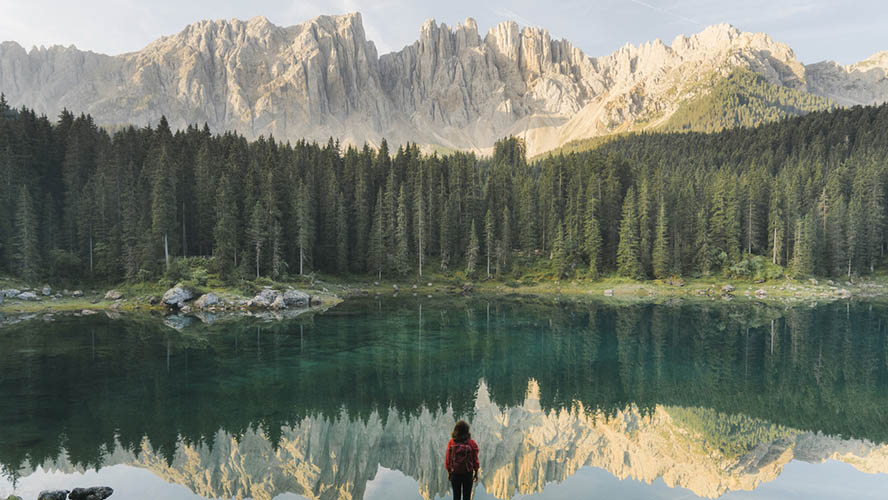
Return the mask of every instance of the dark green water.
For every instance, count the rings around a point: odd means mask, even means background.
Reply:
[[[836,304],[787,310],[725,303],[645,306],[403,298],[354,300],[311,318],[269,323],[241,321],[174,329],[153,318],[114,320],[101,316],[29,321],[0,328],[0,494],[34,495],[43,487],[111,484],[122,498],[429,498],[448,494],[442,452],[455,418],[467,418],[482,449],[482,477],[476,498],[574,498],[594,491],[606,498],[750,497],[759,498],[881,498],[888,485],[888,310],[879,304]]]

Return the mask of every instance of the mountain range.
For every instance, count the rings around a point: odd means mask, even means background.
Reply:
[[[160,37],[140,51],[111,56],[59,46],[26,50],[15,42],[0,43],[0,89],[9,100],[53,117],[63,109],[89,113],[103,126],[156,124],[164,114],[173,127],[207,123],[214,132],[235,131],[253,139],[261,135],[287,140],[336,138],[346,143],[379,145],[384,138],[393,143],[416,142],[430,149],[489,152],[496,140],[509,134],[525,138],[531,156],[576,141],[626,131],[658,129],[708,129],[745,124],[724,108],[762,107],[749,118],[753,123],[835,106],[882,103],[888,100],[888,50],[848,67],[831,62],[802,65],[790,47],[762,33],[747,33],[724,23],[690,36],[679,36],[668,45],[658,40],[637,46],[626,45],[608,56],[590,57],[566,40],[554,40],[547,30],[504,21],[482,36],[473,18],[453,28],[430,20],[421,27],[418,40],[398,51],[381,55],[365,34],[360,13],[320,17],[293,26],[280,28],[264,18],[196,22],[175,35]],[[739,72],[755,85],[734,86],[721,94],[729,97],[713,105],[710,96]],[[709,95],[709,112],[699,110]],[[696,117],[709,114],[709,124]]]
[[[524,404],[513,407],[501,406],[492,401],[485,382],[479,384],[472,422],[473,437],[481,444],[481,482],[488,493],[502,500],[540,492],[549,484],[562,482],[583,467],[601,468],[620,479],[632,478],[649,484],[660,478],[670,487],[684,487],[700,497],[715,498],[731,491],[752,490],[777,478],[792,459],[816,464],[835,459],[866,473],[888,473],[888,445],[789,429],[747,417],[726,415],[710,410],[657,406],[653,412],[643,413],[633,406],[609,416],[579,406],[547,411],[540,406],[540,385],[531,379]],[[119,446],[102,457],[102,467],[124,464],[147,469],[168,482],[180,484],[204,498],[271,499],[290,492],[315,500],[350,500],[362,498],[380,466],[400,471],[418,482],[421,496],[429,500],[446,496],[449,486],[441,460],[448,433],[455,418],[452,409],[433,411],[427,409],[416,415],[390,413],[386,419],[374,411],[366,420],[340,415],[313,415],[283,430],[279,442],[273,443],[261,429],[249,429],[238,437],[219,430],[212,445],[180,441],[170,461],[145,439],[138,454]],[[25,478],[39,466],[47,472],[83,472],[85,467],[72,465],[64,453],[56,460],[26,466],[20,471]],[[737,434],[705,435],[681,417],[690,410],[720,428],[733,430]],[[758,438],[744,445],[738,453],[727,453],[717,445],[741,440],[751,431]]]

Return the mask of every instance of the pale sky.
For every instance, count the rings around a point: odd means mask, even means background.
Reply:
[[[0,0],[0,40],[14,40],[29,49],[35,45],[75,45],[81,49],[110,54],[116,54],[140,49],[159,36],[176,33],[190,23],[204,19],[247,19],[261,14],[281,27],[296,24],[321,14],[335,14],[356,11],[362,12],[367,37],[376,44],[380,54],[399,49],[417,39],[420,25],[430,17],[454,27],[468,17],[476,18],[482,35],[492,26],[505,20],[546,28],[556,38],[566,38],[590,56],[607,55],[626,43],[638,44],[658,38],[669,44],[677,35],[695,33],[712,24],[727,22],[745,31],[765,31],[776,40],[789,44],[803,63],[811,63],[827,59],[850,65],[888,47],[888,0],[753,0],[733,1],[711,0],[443,0],[428,2],[396,0],[154,0],[149,2],[130,0]]]

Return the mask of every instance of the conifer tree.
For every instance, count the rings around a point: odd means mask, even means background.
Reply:
[[[466,269],[466,275],[473,275],[477,266],[477,262],[480,252],[480,246],[476,231],[475,220],[472,219],[466,255],[467,264]]]
[[[382,270],[385,264],[386,255],[385,240],[383,232],[385,227],[383,196],[381,188],[378,193],[372,220],[369,247],[369,263],[371,271],[377,274],[377,279],[381,279]]]
[[[236,202],[227,176],[223,174],[220,180],[216,196],[216,222],[214,230],[214,253],[217,264],[223,273],[237,267],[237,253],[238,215]],[[133,219],[129,219],[131,224]]]
[[[809,216],[806,215],[796,222],[795,241],[793,256],[793,263],[792,270],[795,278],[801,278],[812,274],[814,262],[813,233]]]
[[[21,185],[16,210],[16,253],[17,269],[20,276],[27,280],[37,279],[40,267],[40,254],[38,246],[38,222],[30,194],[26,186]]]
[[[652,261],[654,277],[658,279],[663,279],[667,277],[669,273],[669,252],[668,221],[666,216],[665,203],[661,199],[659,206],[656,231],[652,256]]]
[[[262,248],[266,238],[266,230],[264,213],[264,209],[261,202],[257,201],[252,210],[247,231],[247,240],[249,244],[255,260],[256,278],[260,278],[260,265],[262,252]]]
[[[305,276],[305,267],[310,261],[313,253],[314,227],[311,192],[306,182],[300,181],[297,188],[296,213],[299,274]]]
[[[502,229],[500,258],[501,271],[506,272],[509,270],[510,266],[512,243],[511,216],[508,205],[503,208],[502,223]]]
[[[617,253],[618,272],[623,276],[634,278],[641,278],[642,272],[639,254],[639,246],[638,223],[636,211],[636,197],[634,187],[630,187],[624,200],[623,205],[622,216],[620,224],[619,243]]]
[[[337,240],[336,271],[339,273],[347,273],[349,268],[348,264],[349,234],[348,219],[346,216],[346,209],[342,193],[337,194],[337,214],[336,218]]]
[[[408,221],[405,190],[402,184],[398,197],[397,224],[395,242],[395,265],[397,273],[402,276],[407,274],[410,270],[409,257],[409,250]]]
[[[564,231],[560,224],[554,229],[554,234],[552,246],[551,258],[553,270],[556,278],[560,279],[565,275],[567,268],[567,258],[564,239]]]
[[[495,248],[494,239],[494,224],[492,212],[488,209],[485,216],[485,239],[487,263],[487,277],[491,278],[491,262]]]
[[[711,240],[709,227],[710,226],[707,212],[704,201],[704,205],[700,207],[697,217],[697,232],[696,243],[697,251],[695,257],[698,271],[705,276],[710,275],[713,267],[713,255],[714,251]]]
[[[152,201],[152,231],[154,241],[162,247],[165,266],[169,269],[170,259],[170,237],[175,234],[176,214],[175,193],[173,181],[173,170],[165,144],[161,148],[155,163],[154,185]]]
[[[584,249],[589,265],[587,276],[592,279],[598,279],[599,276],[600,256],[602,245],[601,233],[596,210],[596,200],[593,195],[591,184],[586,202],[584,226]]]

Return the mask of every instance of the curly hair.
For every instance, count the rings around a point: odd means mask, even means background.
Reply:
[[[471,439],[469,424],[463,420],[459,420],[455,425],[451,436],[454,441],[460,442],[464,442]]]

